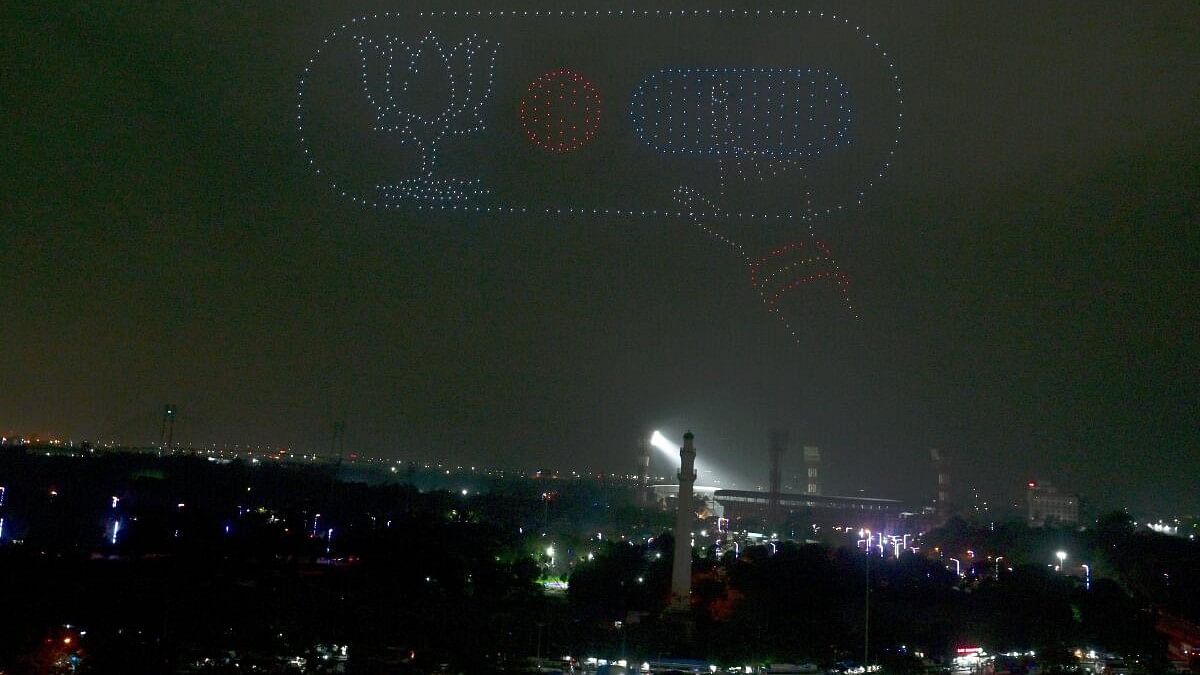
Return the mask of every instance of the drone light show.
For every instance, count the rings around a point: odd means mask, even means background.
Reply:
[[[376,13],[355,18],[329,32],[298,78],[296,123],[305,162],[338,195],[362,207],[432,213],[437,211],[626,221],[636,225],[688,225],[728,246],[748,274],[751,293],[795,334],[781,306],[803,288],[828,286],[852,314],[849,278],[832,255],[838,232],[853,225],[841,214],[862,204],[870,190],[891,168],[903,123],[903,97],[893,59],[870,32],[850,18],[822,10],[701,9],[697,10],[454,10]]]
[[[850,124],[850,111],[846,103],[848,93],[844,83],[834,75],[810,69],[725,68],[721,69],[665,69],[648,77],[639,84],[631,99],[631,120],[640,139],[661,153],[703,154],[739,157],[787,158],[820,155],[823,149],[832,149],[846,139]]]
[[[542,75],[529,85],[528,96],[522,99],[519,108],[521,122],[531,143],[554,152],[569,152],[579,148],[596,134],[600,124],[601,106],[600,96],[592,84],[583,76],[567,69],[562,69]]]

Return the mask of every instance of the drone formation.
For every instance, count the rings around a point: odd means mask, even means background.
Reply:
[[[664,219],[682,219],[731,248],[738,256],[761,303],[797,336],[780,305],[798,289],[820,281],[834,286],[852,316],[848,279],[815,228],[819,220],[862,203],[866,192],[889,171],[901,133],[903,97],[893,61],[872,36],[843,16],[809,10],[582,10],[385,12],[356,18],[329,34],[299,77],[296,119],[302,149],[310,168],[350,201],[376,208]],[[588,66],[558,61],[525,76],[517,63],[538,51],[525,37],[557,26],[604,35],[629,22],[655,22],[650,30],[686,30],[690,22],[740,27],[758,19],[776,25],[788,21],[831,23],[875,59],[894,113],[894,133],[844,198],[816,201],[811,177],[824,175],[826,163],[856,143],[855,127],[867,116],[879,128],[883,114],[864,115],[853,107],[856,81],[835,69],[771,64],[714,67],[696,53],[681,55],[698,66],[666,65],[646,71],[588,73]],[[489,148],[516,134],[544,155],[528,159],[552,177],[555,156],[585,156],[601,136],[631,154],[632,167],[649,166],[656,155],[666,165],[653,176],[669,175],[668,167],[682,166],[692,177],[665,189],[654,203],[629,203],[628,194],[617,192],[611,201],[538,203],[541,190],[504,190],[477,156],[455,160],[468,142]],[[359,97],[372,118],[343,123],[368,129],[412,158],[392,177],[364,183],[325,169],[320,159],[331,153],[306,126],[316,100],[310,92],[310,80],[347,65],[337,62],[348,46],[357,56]],[[764,250],[737,241],[729,233],[731,225],[756,222],[797,226],[795,235]],[[601,93],[606,85],[611,99],[613,81],[627,88],[623,116],[607,114]],[[745,195],[784,195],[770,200]],[[704,189],[701,176],[716,177]]]
[[[591,82],[581,75],[568,69],[560,69],[542,75],[529,85],[527,96],[521,100],[519,111],[521,122],[530,142],[539,147],[559,153],[577,150],[594,137],[600,125],[601,113],[601,102],[599,94]]]

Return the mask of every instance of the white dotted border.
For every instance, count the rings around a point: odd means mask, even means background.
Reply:
[[[894,84],[897,104],[896,135],[886,158],[876,172],[857,193],[857,204],[861,206],[866,192],[890,170],[903,126],[903,93],[894,62],[886,51],[860,26],[837,14],[807,10],[698,9],[694,10],[611,10],[465,10],[418,11],[416,17],[596,17],[738,17],[818,18],[852,27],[884,60]],[[550,215],[611,215],[631,217],[732,218],[755,220],[791,220],[795,217],[790,213],[766,214],[714,210],[710,213],[687,213],[680,211],[645,209],[610,209],[477,206],[443,204],[439,205],[415,205],[416,210],[450,210],[486,213],[544,213]],[[325,175],[317,164],[305,133],[304,97],[307,80],[325,45],[356,25],[379,19],[412,17],[413,13],[383,12],[353,18],[325,36],[321,45],[309,59],[297,83],[296,124],[301,146],[307,163],[316,175]],[[413,208],[408,205],[384,203],[349,192],[329,178],[332,190],[353,202],[376,208]],[[843,210],[845,205],[840,204],[824,209],[823,214]]]

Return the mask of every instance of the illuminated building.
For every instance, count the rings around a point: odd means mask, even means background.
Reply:
[[[940,449],[932,448],[930,454],[937,477],[937,495],[935,504],[937,515],[944,520],[953,513],[953,503],[951,497],[951,480],[946,453]]]
[[[1032,526],[1038,527],[1053,523],[1066,524],[1076,524],[1079,519],[1079,501],[1077,495],[1061,493],[1054,487],[1048,484],[1040,485],[1032,481],[1027,484],[1026,498],[1028,523]]]
[[[803,446],[803,452],[806,475],[804,483],[805,487],[804,492],[808,495],[822,495],[819,471],[820,463],[820,453],[818,448],[814,446]]]
[[[879,529],[898,523],[904,510],[902,502],[888,499],[857,497],[827,496],[811,494],[780,494],[778,501],[778,507],[781,518],[785,520],[792,515],[802,516],[816,524],[852,524],[856,526],[868,526]],[[713,498],[723,509],[724,516],[732,520],[744,518],[766,519],[772,501],[769,493],[753,491],[731,490],[717,490]]]

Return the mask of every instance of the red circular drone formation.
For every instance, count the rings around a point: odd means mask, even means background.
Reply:
[[[521,101],[519,111],[520,119],[529,140],[543,149],[563,153],[575,150],[591,140],[599,128],[601,109],[600,95],[591,83],[581,75],[569,69],[558,69],[544,74],[529,84],[526,96]]]

